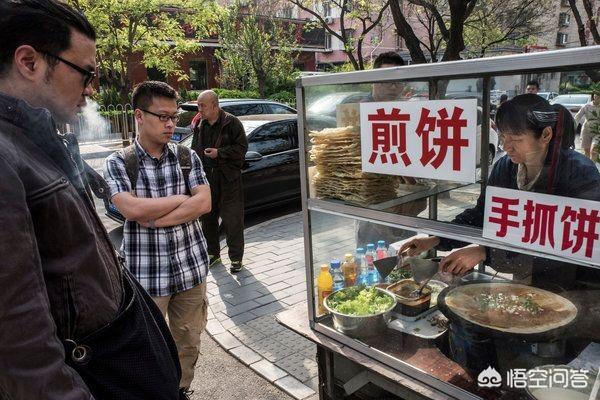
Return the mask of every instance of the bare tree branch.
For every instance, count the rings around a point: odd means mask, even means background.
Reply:
[[[592,5],[589,0],[582,0],[582,2],[588,18],[589,28],[595,43],[600,45],[600,34],[599,34],[596,22],[596,17],[594,14],[594,10],[592,9]]]

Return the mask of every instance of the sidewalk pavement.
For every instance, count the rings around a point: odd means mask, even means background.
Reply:
[[[209,298],[209,318],[206,330],[225,350],[273,384],[297,399],[318,398],[318,373],[316,361],[316,346],[308,340],[286,329],[275,321],[275,315],[286,308],[297,307],[306,308],[307,294],[301,213],[295,213],[248,228],[245,232],[245,269],[233,275],[228,272],[229,264],[226,246],[221,250],[223,263],[210,269],[207,290]]]

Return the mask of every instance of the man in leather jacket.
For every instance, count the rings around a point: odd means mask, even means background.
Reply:
[[[0,165],[0,292],[0,398],[24,400],[151,399],[175,400],[182,398],[178,386],[181,373],[174,344],[161,314],[148,296],[122,267],[94,208],[77,162],[57,133],[55,124],[73,121],[91,93],[96,70],[95,51],[95,32],[84,16],[68,6],[55,0],[5,0],[0,3]]]
[[[243,266],[242,262],[244,247],[244,203],[241,173],[248,145],[244,128],[241,122],[234,116],[224,111],[219,107],[218,96],[214,91],[208,90],[201,92],[198,98],[198,109],[203,118],[194,128],[193,140],[191,147],[200,157],[210,185],[212,200],[212,207],[211,212],[203,217],[202,224],[202,229],[207,241],[207,248],[209,256],[209,268],[220,262],[220,248],[218,226],[218,219],[221,218],[225,232],[229,256],[231,263],[230,272],[235,273],[239,272]]]

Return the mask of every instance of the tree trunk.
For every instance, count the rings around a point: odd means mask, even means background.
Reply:
[[[449,38],[446,44],[446,49],[442,58],[442,61],[452,61],[461,59],[460,52],[465,49],[463,34],[464,28],[464,23],[468,15],[468,2],[461,0],[449,0],[450,14]]]
[[[399,0],[392,0],[390,3],[390,8],[396,29],[398,35],[404,39],[412,60],[412,63],[426,63],[427,60],[421,48],[420,43],[412,28],[404,16]]]
[[[585,25],[582,19],[576,4],[576,0],[569,0],[570,7],[572,11],[574,17],[578,28],[578,34],[581,46],[587,46],[587,39],[585,35]]]
[[[596,22],[596,16],[594,15],[594,11],[591,4],[589,0],[582,0],[582,2],[588,18],[589,27],[595,44],[600,44],[600,34],[599,34]]]

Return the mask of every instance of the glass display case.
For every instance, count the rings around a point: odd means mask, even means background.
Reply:
[[[505,398],[588,398],[596,389],[600,352],[600,177],[598,162],[584,155],[579,106],[547,100],[540,95],[524,94],[528,81],[540,81],[541,92],[590,93],[600,70],[600,46],[569,50],[373,70],[302,78],[297,85],[305,249],[310,328],[398,371],[415,384],[425,386],[444,398],[472,399]],[[586,134],[600,135],[600,124]]]

